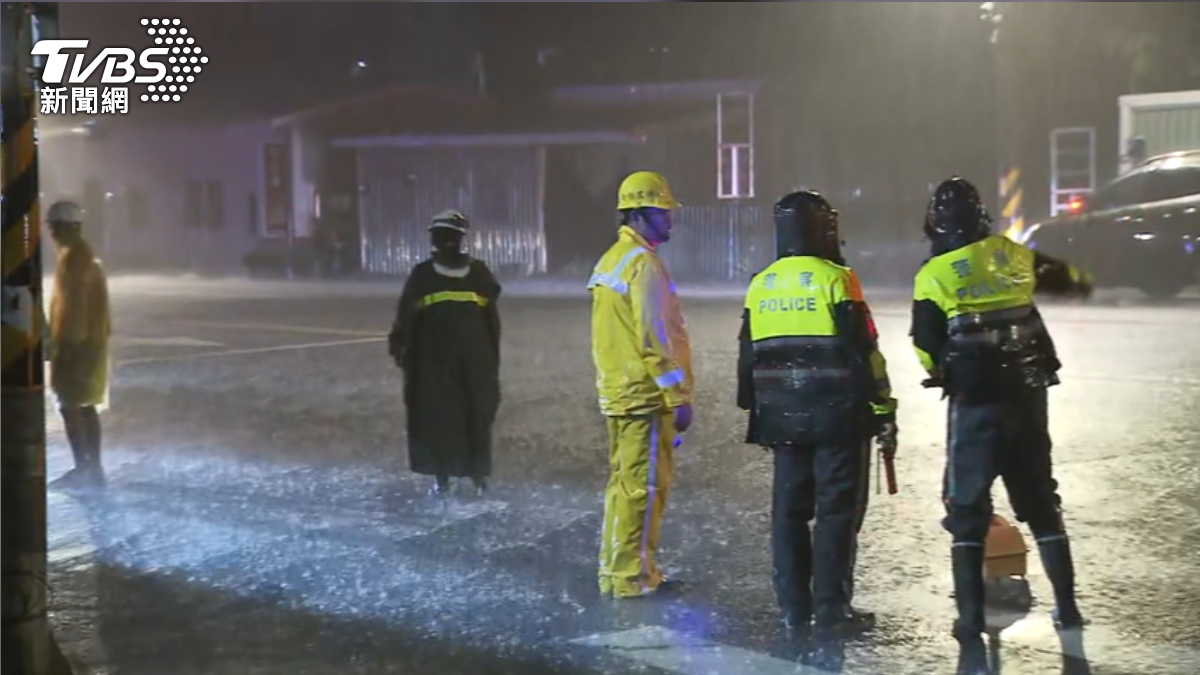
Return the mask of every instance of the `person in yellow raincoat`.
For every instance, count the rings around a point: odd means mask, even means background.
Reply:
[[[691,425],[693,377],[687,329],[673,283],[655,248],[669,240],[672,224],[671,211],[678,207],[666,179],[656,173],[641,171],[628,175],[619,188],[618,208],[622,218],[616,243],[599,259],[588,285],[593,297],[592,345],[600,407],[607,419],[610,463],[599,564],[599,583],[601,594],[618,598],[640,597],[679,588],[677,580],[667,580],[656,559],[662,515],[672,480],[674,450],[678,436]]]
[[[74,460],[74,468],[55,481],[54,486],[68,488],[100,487],[105,481],[101,460],[101,429],[99,410],[107,401],[109,370],[109,341],[111,321],[106,276],[101,264],[82,234],[83,210],[76,202],[58,201],[50,207],[47,218],[51,235],[58,249],[57,260],[49,317],[49,354],[51,387],[57,399]]]

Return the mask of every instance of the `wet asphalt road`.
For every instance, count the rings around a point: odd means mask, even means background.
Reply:
[[[386,673],[795,673],[778,644],[766,549],[770,475],[767,455],[741,443],[742,417],[733,404],[738,299],[685,297],[698,379],[697,421],[679,452],[677,478],[664,525],[664,562],[691,585],[682,600],[615,603],[600,600],[593,582],[607,446],[594,398],[586,297],[504,299],[503,404],[497,426],[495,490],[486,500],[459,499],[443,505],[423,496],[428,483],[404,471],[401,377],[388,360],[382,336],[391,319],[395,291],[385,285],[330,285],[115,279],[116,363],[111,409],[104,415],[110,487],[103,495],[50,495],[53,604],[59,637],[78,670],[139,675]],[[1095,675],[1193,675],[1200,671],[1200,420],[1200,303],[1189,299],[1154,306],[1111,294],[1090,305],[1051,305],[1045,310],[1066,367],[1050,401],[1058,474],[1077,561],[1082,608],[1092,621],[1083,644]],[[954,672],[947,537],[937,523],[945,413],[936,395],[919,387],[921,375],[907,342],[907,305],[901,292],[870,292],[901,408],[900,495],[875,495],[862,540],[857,604],[880,612],[881,626],[870,638],[849,646],[845,673],[919,675]],[[1081,673],[1076,660],[1066,669],[1048,619],[1050,590],[1032,552],[1029,579],[1035,604],[1027,615],[995,613],[1003,674]],[[50,473],[70,466],[60,426],[51,416]]]

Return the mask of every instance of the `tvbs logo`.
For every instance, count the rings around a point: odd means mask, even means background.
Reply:
[[[41,90],[43,112],[94,112],[96,98],[103,101],[100,112],[127,112],[128,84],[146,85],[140,100],[146,102],[178,102],[209,60],[178,18],[143,18],[141,22],[156,45],[137,51],[127,47],[106,47],[90,60],[82,51],[88,48],[90,41],[85,39],[48,39],[38,41],[31,50],[32,55],[44,58],[40,79],[45,86]],[[99,97],[96,86],[83,86],[94,82],[98,74]],[[66,105],[68,92],[70,96],[70,107]]]
[[[32,49],[32,54],[47,57],[41,76],[42,82],[49,86],[84,85],[103,64],[103,69],[99,82],[104,85],[153,84],[164,81],[168,73],[166,61],[171,49],[164,47],[153,47],[142,50],[140,54],[131,49],[123,47],[104,48],[92,62],[86,65],[86,56],[82,54],[66,54],[64,50],[86,50],[90,40],[82,39],[47,39],[38,41]],[[154,73],[139,75],[134,66],[135,60],[144,71],[151,71]],[[69,78],[67,74],[68,64],[72,65]]]

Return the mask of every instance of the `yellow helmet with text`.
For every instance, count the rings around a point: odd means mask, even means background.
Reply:
[[[623,180],[618,191],[618,210],[624,210],[650,207],[668,210],[676,209],[681,206],[674,198],[667,180],[660,174],[649,171],[638,171],[632,173]]]

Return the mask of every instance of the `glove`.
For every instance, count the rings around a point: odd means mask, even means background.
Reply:
[[[678,433],[685,433],[691,425],[693,420],[693,409],[691,404],[685,404],[673,409],[674,422],[675,428]]]
[[[882,425],[882,428],[875,438],[877,447],[882,455],[888,459],[894,458],[898,447],[898,428],[895,422],[887,422]]]

